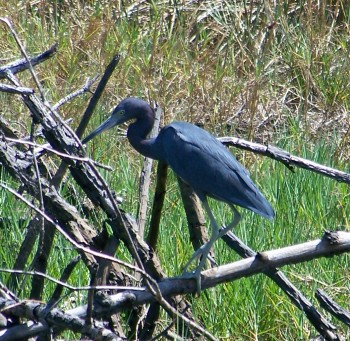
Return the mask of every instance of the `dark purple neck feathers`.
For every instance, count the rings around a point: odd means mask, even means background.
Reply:
[[[140,113],[135,115],[136,121],[130,125],[128,129],[127,134],[128,139],[131,144],[138,152],[147,157],[158,160],[163,159],[162,154],[159,142],[156,138],[147,138],[153,127],[155,119],[153,109],[149,108],[151,110],[143,111]]]

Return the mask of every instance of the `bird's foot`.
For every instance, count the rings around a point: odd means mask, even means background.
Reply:
[[[197,296],[200,296],[201,290],[201,267],[200,269],[198,264],[197,268],[193,271],[188,271],[189,266],[198,258],[198,259],[202,256],[203,252],[203,249],[202,251],[200,247],[198,250],[196,250],[190,259],[186,264],[183,271],[182,275],[184,278],[191,279],[195,279],[196,281],[196,292]]]
[[[218,263],[215,261],[214,257],[212,257],[209,253],[207,257],[207,258],[211,265],[211,267],[218,267]]]
[[[198,267],[195,271],[191,272],[183,272],[182,277],[186,279],[195,279],[196,283],[196,295],[199,297],[201,293],[201,273],[200,269],[198,272]]]
[[[204,266],[206,261],[209,260],[211,264],[215,266],[217,265],[215,261],[212,256],[209,255],[209,254],[212,244],[213,243],[209,242],[200,247],[200,248],[196,250],[192,256],[186,264],[183,271],[183,276],[186,278],[194,278],[196,281],[196,285],[197,289],[196,291],[198,296],[200,296],[201,290],[201,270],[202,270]],[[199,263],[196,268],[193,272],[188,270],[189,267],[195,259],[200,259]]]

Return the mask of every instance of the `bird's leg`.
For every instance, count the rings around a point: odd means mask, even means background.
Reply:
[[[202,202],[204,208],[208,214],[211,226],[212,231],[211,236],[208,242],[204,244],[198,249],[194,253],[190,259],[185,266],[184,273],[186,273],[190,276],[196,279],[197,289],[197,293],[200,294],[201,288],[201,271],[208,257],[208,255],[213,245],[218,238],[219,232],[219,227],[215,219],[209,206],[206,197]],[[201,259],[197,267],[193,273],[188,273],[187,270],[190,264],[196,259],[200,257],[201,255]]]
[[[203,245],[195,252],[187,263],[184,269],[184,273],[186,273],[189,266],[193,261],[200,256],[202,256],[200,262],[195,271],[196,272],[189,274],[196,279],[197,287],[197,293],[200,294],[201,288],[201,271],[208,257],[210,251],[212,247],[216,240],[220,238],[233,228],[239,223],[241,217],[239,213],[235,207],[231,203],[229,205],[233,212],[234,216],[232,222],[220,231],[217,223],[214,217],[206,199],[203,202],[203,206],[208,214],[212,229],[212,233],[209,241]]]
[[[229,204],[230,207],[233,213],[233,218],[232,222],[228,225],[224,227],[219,231],[217,240],[218,239],[225,235],[225,234],[236,226],[239,222],[241,218],[241,216],[237,209],[231,204]]]
[[[219,228],[210,209],[206,199],[204,200],[203,201],[203,206],[208,214],[210,220],[212,231],[212,233],[209,241],[204,244],[199,248],[195,251],[189,260],[186,264],[183,271],[185,273],[187,273],[188,268],[193,261],[203,255],[204,255],[207,248],[207,245],[210,244],[210,249],[215,240],[216,240],[216,236],[219,232]],[[207,252],[208,256],[209,252]]]

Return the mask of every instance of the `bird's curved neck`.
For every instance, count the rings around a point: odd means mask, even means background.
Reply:
[[[156,138],[148,138],[148,136],[153,127],[154,123],[154,118],[147,116],[142,118],[138,118],[135,122],[130,125],[128,129],[127,134],[128,139],[131,144],[138,152],[147,157],[158,160],[162,159],[162,154],[160,146]]]

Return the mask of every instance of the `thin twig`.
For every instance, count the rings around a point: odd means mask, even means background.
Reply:
[[[88,106],[85,111],[83,115],[82,119],[75,133],[78,138],[81,138],[86,128],[96,106],[113,72],[118,64],[120,59],[120,55],[115,55],[107,67],[92,97],[89,102]],[[62,162],[52,180],[53,186],[57,189],[62,181],[63,178],[67,170],[68,166],[65,162]]]
[[[96,80],[99,77],[97,76],[96,76],[92,78],[93,79],[87,78],[85,85],[82,88],[77,90],[72,93],[69,94],[65,97],[61,99],[54,105],[52,107],[53,110],[57,110],[59,107],[75,98],[76,97],[88,91],[90,91],[90,89],[92,85]]]
[[[39,276],[44,278],[49,281],[67,289],[71,291],[78,291],[101,290],[111,290],[130,291],[128,290],[135,291],[145,291],[145,288],[143,288],[132,286],[107,285],[85,286],[73,286],[61,280],[59,280],[45,273],[37,272],[39,271],[17,270],[0,268],[0,272],[7,273],[22,275],[31,276]],[[100,258],[105,258],[102,253]]]
[[[26,52],[24,47],[21,42],[15,30],[12,25],[12,22],[7,18],[0,17],[0,21],[4,22],[9,28],[11,32],[14,37],[17,44],[22,54],[28,63],[29,69],[35,82],[40,94],[41,98],[44,103],[46,103],[44,92],[41,85],[39,80],[34,70],[29,57]]]
[[[102,164],[93,160],[88,157],[80,157],[60,152],[50,147],[50,144],[47,144],[43,145],[33,142],[25,140],[5,137],[3,138],[7,141],[36,147],[38,149],[43,149],[54,154],[63,158],[67,158],[72,160],[84,162],[89,162],[98,167],[109,171],[113,171],[113,168],[107,165]]]
[[[57,230],[77,249],[83,251],[88,254],[90,254],[96,257],[107,259],[132,270],[141,272],[144,276],[149,277],[147,273],[143,270],[137,267],[125,262],[118,259],[114,257],[102,254],[100,252],[94,251],[88,248],[83,246],[78,243],[63,230],[58,224],[54,222],[54,220],[25,198],[16,191],[0,181],[0,186],[8,191],[14,195],[35,211],[41,215],[49,222],[54,225]]]
[[[0,286],[1,296],[6,299],[10,299],[12,300],[19,301],[19,298],[11,291],[0,281]]]

